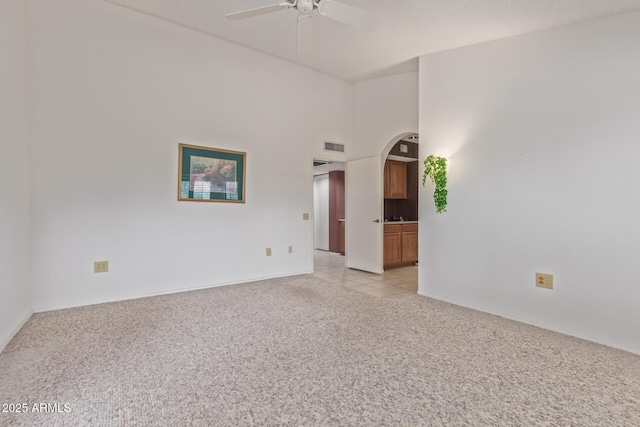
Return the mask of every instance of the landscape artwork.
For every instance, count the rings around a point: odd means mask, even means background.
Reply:
[[[236,174],[237,172],[237,162],[232,160],[193,156],[191,157],[190,184],[190,191],[201,191],[206,188],[207,192],[229,193],[230,189],[234,194],[237,182]]]
[[[246,153],[180,144],[179,201],[219,201],[244,202],[244,164]]]

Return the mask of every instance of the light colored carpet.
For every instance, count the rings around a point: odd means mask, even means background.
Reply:
[[[151,425],[166,426],[191,425],[353,425],[506,426],[640,426],[640,360],[639,356],[415,295],[385,299],[366,295],[315,276],[295,277],[38,314],[34,316],[0,356],[0,403],[28,403],[29,413],[0,413],[0,425]],[[69,413],[31,413],[33,403],[70,403]]]

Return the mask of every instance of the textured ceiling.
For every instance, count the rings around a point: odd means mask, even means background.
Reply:
[[[226,13],[278,3],[280,0],[104,0],[156,17],[241,45],[350,81],[408,71],[417,70],[417,57],[421,55],[595,18],[640,9],[640,0],[339,0],[342,2],[374,12],[382,18],[382,25],[373,33],[359,31],[320,16],[315,12],[313,17],[314,35],[314,48],[312,53],[299,57],[296,53],[296,10],[287,10],[236,22],[224,19]]]

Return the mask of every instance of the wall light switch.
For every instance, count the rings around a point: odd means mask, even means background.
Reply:
[[[303,220],[309,220],[309,214],[307,213],[303,213]]]
[[[553,279],[553,275],[550,274],[536,273],[536,286],[542,288],[548,289],[552,289],[554,288]]]
[[[289,254],[293,253],[293,246],[289,246],[288,248],[288,252]]]
[[[98,262],[94,262],[94,273],[105,273],[109,271],[109,265],[108,261],[96,261]]]
[[[272,249],[270,248],[266,248],[266,256],[270,257],[271,255],[272,257]]]

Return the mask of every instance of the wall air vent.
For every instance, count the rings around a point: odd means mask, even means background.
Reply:
[[[345,145],[343,144],[339,144],[325,141],[325,151],[329,151],[336,152],[344,153],[345,151]]]

